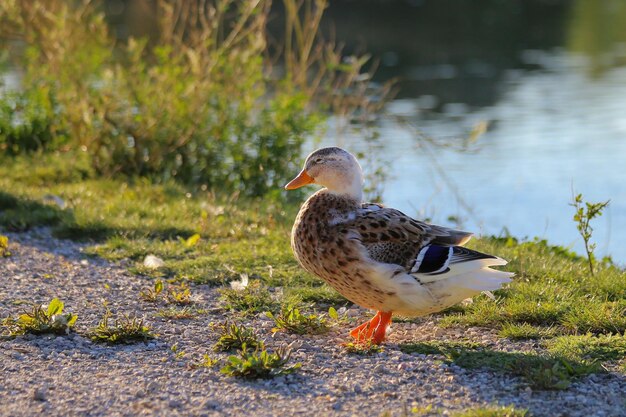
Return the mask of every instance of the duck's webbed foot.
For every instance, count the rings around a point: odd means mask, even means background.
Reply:
[[[381,344],[384,340],[387,328],[388,328],[391,322],[392,312],[384,312],[378,311],[376,315],[369,321],[358,326],[351,331],[350,334],[357,342],[370,342],[376,344]]]

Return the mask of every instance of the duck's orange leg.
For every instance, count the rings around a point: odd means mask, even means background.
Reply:
[[[379,344],[383,342],[386,331],[391,321],[392,313],[390,312],[384,312],[378,311],[376,315],[369,321],[360,325],[352,330],[350,334],[356,341],[361,342],[369,341],[375,344]]]

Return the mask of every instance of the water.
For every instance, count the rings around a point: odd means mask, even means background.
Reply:
[[[372,38],[381,56],[390,56],[393,65],[384,68],[382,77],[401,76],[399,99],[389,104],[388,115],[380,124],[382,151],[373,149],[364,138],[350,132],[337,137],[332,129],[322,144],[338,144],[354,151],[373,152],[386,163],[389,176],[384,184],[383,203],[420,218],[484,234],[509,234],[523,238],[539,237],[582,253],[584,249],[572,218],[574,210],[569,205],[573,191],[582,193],[586,201],[612,200],[604,216],[592,222],[598,255],[609,255],[620,264],[626,264],[626,246],[621,243],[621,234],[626,228],[626,29],[626,25],[611,27],[614,22],[611,13],[626,19],[625,3],[607,2],[597,10],[600,2],[554,2],[551,17],[523,30],[540,33],[549,24],[551,35],[539,40],[522,42],[500,55],[485,52],[493,41],[484,36],[469,42],[477,56],[472,58],[465,50],[455,53],[454,45],[467,41],[455,37],[472,36],[465,32],[452,34],[440,48],[447,52],[439,60],[436,53],[419,53],[406,46],[407,40],[388,36],[386,45]],[[429,13],[443,12],[430,2],[417,2],[415,20],[426,21]],[[489,130],[475,142],[467,145],[468,132],[480,121],[489,121]],[[443,29],[433,24],[430,34],[419,33],[431,40]],[[541,10],[549,8],[546,2],[531,2]],[[515,38],[515,34],[502,32],[501,36]],[[430,46],[417,40],[426,50]],[[308,144],[306,151],[318,145]],[[424,140],[420,133],[433,140]]]

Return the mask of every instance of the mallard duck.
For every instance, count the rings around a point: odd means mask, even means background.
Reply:
[[[296,259],[304,269],[324,280],[350,301],[363,307],[378,311],[373,318],[352,330],[350,334],[359,342],[382,343],[393,314],[409,317],[414,317],[440,311],[481,292],[498,289],[510,280],[512,273],[494,270],[488,267],[506,265],[506,260],[462,247],[473,234],[415,220],[400,211],[377,204],[362,202],[363,173],[357,159],[350,153],[338,147],[327,147],[312,152],[306,159],[303,169],[284,189],[291,190],[310,184],[318,184],[324,187],[309,197],[300,209],[292,229],[291,244]]]

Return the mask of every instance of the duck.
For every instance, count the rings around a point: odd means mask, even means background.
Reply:
[[[309,154],[300,173],[284,187],[288,191],[314,183],[323,187],[308,198],[300,207],[291,232],[291,246],[296,260],[308,272],[320,278],[353,303],[376,312],[372,319],[351,330],[350,335],[359,343],[382,344],[393,316],[418,317],[441,311],[475,295],[499,289],[511,280],[513,273],[490,268],[508,264],[502,258],[463,247],[474,234],[417,220],[396,209],[362,201],[364,178],[362,168],[353,154],[339,147],[324,147]]]

